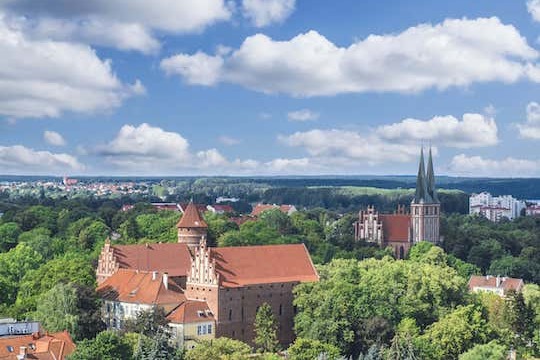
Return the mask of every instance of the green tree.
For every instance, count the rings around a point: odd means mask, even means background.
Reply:
[[[61,283],[56,285],[48,291],[40,296],[38,302],[37,309],[34,315],[44,328],[51,332],[57,332],[65,330],[74,335],[78,333],[78,320],[77,297],[76,290],[72,285]]]
[[[76,351],[66,358],[69,360],[132,360],[132,351],[128,342],[117,333],[112,331],[105,331],[98,334],[94,339],[81,341],[77,345]]]
[[[459,360],[506,360],[508,351],[504,346],[498,344],[494,341],[484,344],[480,344],[476,345],[468,351],[464,353],[459,356]]]
[[[186,360],[199,360],[203,359],[208,360],[230,360],[245,359],[250,354],[252,350],[250,346],[240,341],[222,337],[211,340],[202,340],[192,349],[187,351],[186,356]]]
[[[75,285],[90,286],[95,287],[95,271],[90,258],[86,255],[69,253],[59,258],[53,259],[34,270],[28,271],[20,282],[20,286],[17,298],[17,303],[21,311],[31,312],[35,310],[37,303],[37,297],[52,288],[56,284],[61,283],[71,283]]]
[[[423,354],[423,358],[437,360],[446,360],[457,359],[460,354],[466,351],[478,343],[483,343],[488,339],[489,331],[486,322],[481,311],[473,305],[468,305],[459,307],[455,310],[428,327],[424,334],[419,338],[421,347]]]
[[[324,343],[320,341],[311,339],[297,338],[293,344],[288,348],[288,353],[291,360],[312,360],[322,358],[328,360],[337,360],[341,359],[340,352],[338,348],[332,345]]]
[[[271,307],[268,303],[264,303],[259,308],[256,314],[255,324],[254,322],[255,337],[254,342],[257,346],[260,352],[267,352],[274,353],[279,350],[279,343],[277,333],[277,323]]]
[[[135,318],[126,321],[124,325],[124,331],[142,334],[146,336],[152,337],[159,333],[168,323],[166,316],[165,310],[161,307],[156,308],[151,310],[143,311],[139,312]]]
[[[19,225],[15,222],[8,222],[0,225],[0,252],[5,252],[16,246],[18,237],[21,232]]]

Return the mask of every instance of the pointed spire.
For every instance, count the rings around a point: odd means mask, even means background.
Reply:
[[[191,201],[185,210],[182,216],[177,225],[178,228],[207,228],[208,226],[204,220],[201,216],[198,210],[196,205]]]
[[[431,197],[434,202],[439,203],[439,201],[436,190],[435,181],[435,177],[433,168],[433,164],[431,147],[430,146],[429,152],[427,170],[426,176],[427,178],[427,187],[428,193]]]
[[[417,178],[416,186],[416,190],[414,200],[415,203],[419,203],[424,202],[424,203],[432,201],[428,192],[427,187],[424,162],[424,158],[423,147],[421,149],[419,168]]]

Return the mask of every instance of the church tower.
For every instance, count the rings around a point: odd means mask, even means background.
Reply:
[[[196,248],[204,237],[206,239],[208,226],[201,216],[196,206],[193,202],[190,201],[177,225],[178,231],[178,243],[186,243],[191,248]]]
[[[415,195],[411,205],[412,235],[413,244],[420,241],[428,241],[437,244],[440,240],[439,232],[440,222],[440,204],[436,190],[435,183],[435,177],[433,167],[432,153],[430,147],[428,160],[427,171],[425,170],[423,148],[421,150],[419,168],[417,178]]]

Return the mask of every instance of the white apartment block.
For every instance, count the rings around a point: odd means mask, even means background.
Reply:
[[[511,195],[493,196],[489,193],[483,192],[478,194],[472,194],[469,199],[469,214],[478,214],[485,217],[491,221],[497,222],[504,218],[511,220],[521,215],[522,210],[526,208],[526,204],[524,201],[515,199]]]

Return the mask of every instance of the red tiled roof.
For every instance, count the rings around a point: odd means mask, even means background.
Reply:
[[[131,303],[135,303],[161,305],[173,304],[175,306],[184,301],[185,297],[179,284],[171,277],[168,278],[168,288],[166,288],[163,282],[163,273],[158,273],[156,279],[153,279],[153,272],[143,272],[134,270],[120,269],[98,286],[96,290],[103,299],[107,300]]]
[[[190,203],[186,208],[182,216],[177,225],[178,228],[207,228],[208,226],[201,216],[194,203]]]
[[[185,276],[191,265],[191,256],[188,248],[186,244],[178,243],[155,243],[153,244],[119,245],[111,246],[121,269],[132,269],[144,271],[153,271],[166,272],[171,276]]]
[[[470,279],[468,285],[470,290],[476,287],[491,288],[501,288],[506,292],[510,290],[520,291],[524,284],[522,279],[503,277],[499,277],[500,282],[498,287],[497,286],[497,276],[476,276],[472,275]]]
[[[268,210],[277,209],[286,214],[295,206],[291,205],[279,205],[261,204],[257,204],[253,209],[251,213],[252,216],[258,216],[263,212]]]
[[[166,317],[170,322],[179,324],[215,321],[214,315],[211,312],[206,302],[202,301],[187,300],[179,306],[172,312]]]
[[[380,214],[379,218],[382,223],[383,228],[383,232],[385,240],[391,242],[409,242],[410,215],[404,214]]]
[[[229,220],[235,223],[239,226],[249,221],[255,221],[256,219],[256,218],[250,215],[243,215],[245,216],[237,217],[233,217],[229,218]]]
[[[46,360],[63,360],[68,355],[74,352],[76,346],[68,332],[66,331],[57,333],[44,335],[45,334],[38,334],[18,336],[12,336],[0,337],[0,359],[4,360],[16,360],[20,351],[20,347],[26,347],[27,359]],[[11,353],[8,349],[9,345],[13,350]]]
[[[220,276],[221,285],[227,287],[237,287],[246,285],[298,281],[303,282],[318,281],[318,275],[304,244],[289,244],[287,245],[275,245],[253,246],[210,248],[212,258],[216,260],[216,270]]]

